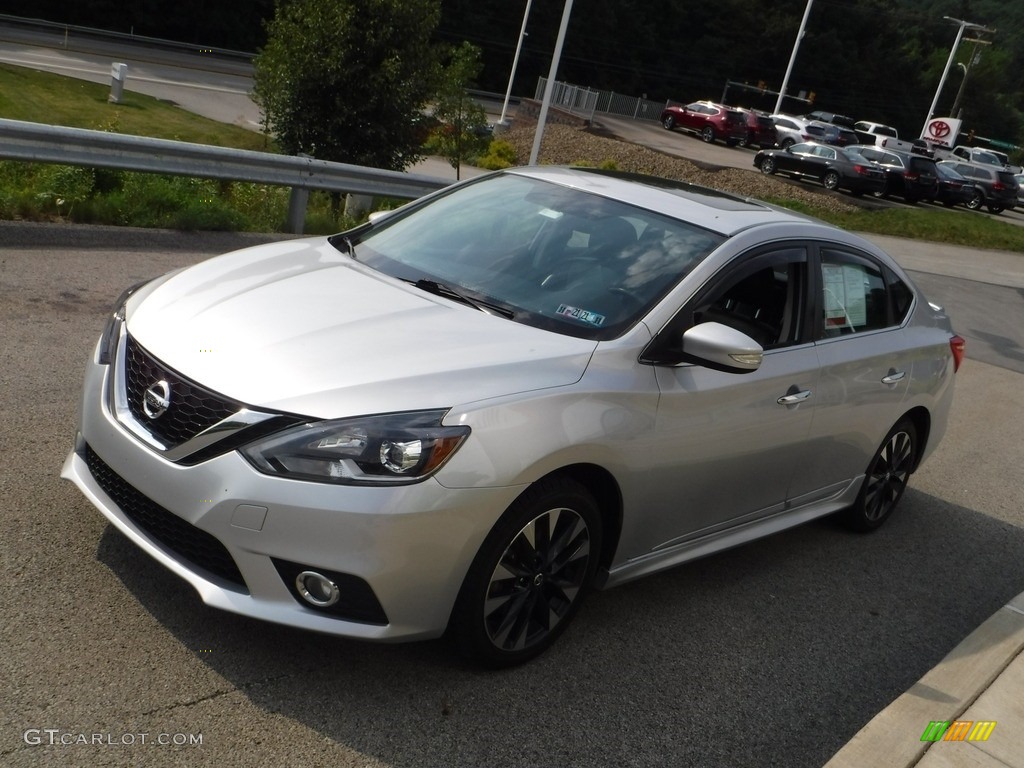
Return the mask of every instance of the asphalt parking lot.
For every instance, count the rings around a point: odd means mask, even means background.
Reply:
[[[820,766],[862,726],[1002,604],[1023,590],[1024,516],[1016,478],[1023,459],[1024,395],[1018,370],[970,359],[958,375],[954,420],[945,443],[914,478],[897,516],[874,536],[855,536],[826,520],[594,596],[567,635],[546,655],[525,667],[491,674],[466,666],[444,642],[387,646],[363,644],[263,624],[206,608],[187,585],[129,545],[58,473],[72,440],[82,371],[112,298],[131,282],[239,245],[235,236],[2,225],[0,229],[0,327],[3,470],[0,476],[0,559],[5,575],[0,593],[0,670],[0,765],[87,765],[526,766]],[[1024,298],[1018,288],[985,284],[986,300],[1018,313]],[[929,274],[937,287],[970,304],[974,280]],[[991,307],[964,325],[964,331],[997,334],[998,313]],[[1020,326],[1002,334],[1019,349]]]

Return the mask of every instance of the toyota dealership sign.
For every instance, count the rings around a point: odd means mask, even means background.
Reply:
[[[928,142],[931,147],[937,146],[949,149],[953,148],[961,126],[961,120],[949,117],[937,117],[929,120],[926,124],[921,138]]]

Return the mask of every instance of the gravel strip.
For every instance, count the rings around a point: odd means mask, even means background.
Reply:
[[[685,159],[653,150],[639,145],[597,135],[589,130],[558,124],[549,124],[545,129],[539,157],[539,164],[564,165],[589,165],[596,166],[611,161],[617,170],[675,179],[755,198],[785,199],[799,201],[815,209],[837,213],[850,213],[860,210],[858,206],[826,191],[793,184],[783,179],[751,171],[728,168],[713,169],[703,168]],[[512,129],[500,136],[515,148],[518,162],[525,164],[530,155],[535,128],[531,125]]]

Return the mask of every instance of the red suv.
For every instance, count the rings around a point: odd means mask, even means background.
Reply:
[[[744,113],[726,106],[707,101],[700,101],[681,106],[670,106],[663,111],[661,117],[662,125],[668,130],[680,129],[698,135],[706,142],[710,143],[716,140],[723,140],[730,146],[734,146],[747,138],[747,118]]]

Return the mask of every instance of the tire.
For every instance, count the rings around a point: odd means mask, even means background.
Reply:
[[[498,668],[522,663],[545,651],[565,630],[590,590],[598,565],[602,536],[601,518],[596,502],[583,486],[569,478],[553,478],[539,482],[525,491],[507,510],[487,536],[465,578],[452,615],[449,629],[464,655],[486,666]]]
[[[890,195],[890,184],[887,178],[885,184],[881,190],[872,193],[874,197],[881,199],[887,199]]]
[[[971,210],[978,210],[982,207],[984,200],[982,192],[976,189],[971,199],[965,203],[966,207]]]
[[[837,190],[841,181],[839,173],[833,170],[831,170],[826,172],[822,178],[822,183],[825,188],[829,190]]]
[[[905,419],[896,424],[890,431],[870,462],[859,494],[853,506],[843,511],[843,520],[852,529],[863,532],[875,531],[890,517],[903,494],[916,461],[918,447],[916,429],[912,421]]]
[[[706,125],[702,130],[700,135],[702,140],[707,143],[714,143],[715,139],[715,134],[714,129],[711,125]]]
[[[771,175],[775,173],[777,168],[775,159],[769,156],[764,158],[763,158],[759,166],[762,173],[766,175]]]
[[[754,144],[754,139],[753,135],[748,133],[748,135],[744,137],[737,140],[736,145],[745,148]]]
[[[994,214],[998,214],[1005,210],[1003,206],[997,205],[988,205],[987,207],[990,212]]]
[[[796,141],[792,137],[788,137],[783,139],[779,148],[786,149],[795,145]]]
[[[670,131],[674,129],[675,123],[675,119],[673,115],[668,115],[662,120],[662,124],[665,129]]]

